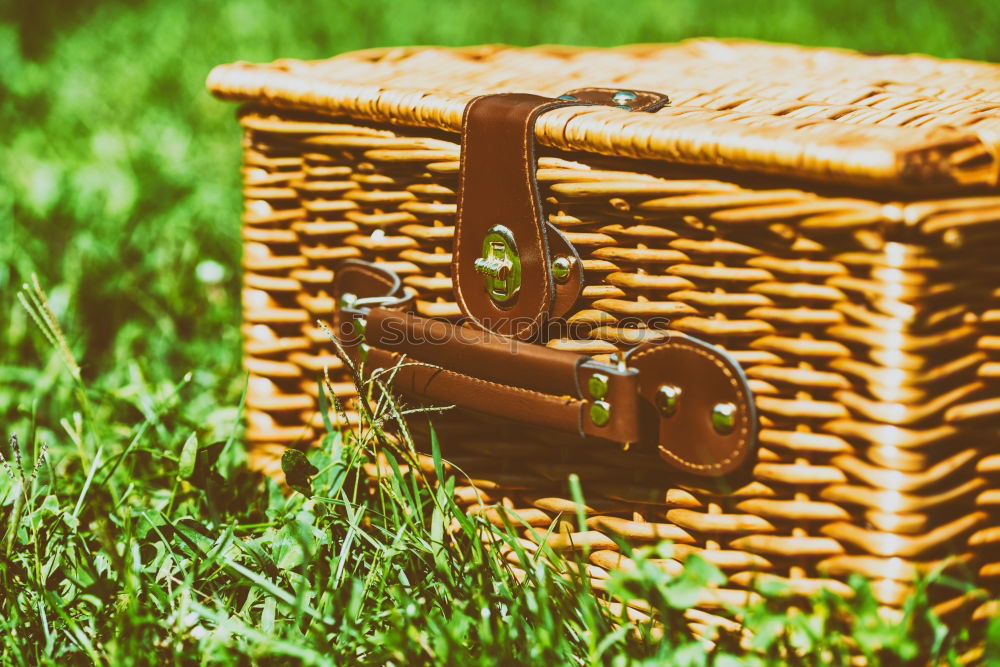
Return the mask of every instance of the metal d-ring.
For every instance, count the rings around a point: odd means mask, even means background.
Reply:
[[[392,295],[355,298],[348,303],[342,298],[342,306],[351,310],[359,310],[363,308],[368,308],[380,306],[390,306],[405,302],[410,297],[405,293],[400,296],[390,296]]]

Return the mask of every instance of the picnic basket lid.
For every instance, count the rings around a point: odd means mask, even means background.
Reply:
[[[534,93],[554,97],[574,88],[595,87],[659,91],[670,96],[672,104],[655,113],[633,113],[610,107],[564,107],[544,113],[535,127],[539,143],[559,149],[795,176],[835,183],[884,187],[930,189],[943,192],[996,187],[1000,178],[1000,65],[916,55],[867,55],[847,50],[811,48],[736,40],[695,39],[669,45],[637,45],[607,49],[546,46],[527,48],[492,46],[458,48],[408,47],[356,51],[322,61],[279,60],[269,64],[236,63],[217,67],[209,74],[208,89],[221,98],[454,132],[460,131],[465,104],[476,95],[504,92]]]

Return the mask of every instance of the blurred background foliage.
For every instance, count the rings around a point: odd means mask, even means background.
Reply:
[[[204,91],[204,79],[212,65],[237,60],[266,61],[281,57],[318,58],[353,49],[405,44],[564,43],[599,45],[668,41],[703,35],[737,36],[875,51],[919,51],[941,56],[1000,61],[1000,3],[995,0],[940,2],[857,0],[824,1],[574,0],[329,0],[324,2],[245,0],[3,0],[0,4],[0,316],[0,414],[8,432],[22,428],[32,401],[37,403],[43,438],[67,412],[72,384],[61,381],[53,353],[16,303],[17,288],[36,273],[68,335],[88,385],[98,394],[96,423],[118,424],[122,436],[139,418],[114,399],[127,391],[162,400],[189,370],[195,373],[176,418],[201,427],[237,403],[243,379],[239,359],[239,134],[231,106],[214,100]]]

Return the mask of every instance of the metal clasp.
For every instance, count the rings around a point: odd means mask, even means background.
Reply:
[[[396,306],[407,301],[411,298],[412,294],[405,292],[401,295],[393,295],[366,297],[359,297],[355,294],[350,292],[345,292],[340,297],[340,309],[349,310],[360,312],[366,312],[372,307],[389,307]]]
[[[509,302],[517,296],[521,283],[521,266],[514,238],[510,229],[500,224],[492,226],[484,237],[481,256],[474,261],[475,270],[483,276],[486,291],[494,302],[499,304]]]

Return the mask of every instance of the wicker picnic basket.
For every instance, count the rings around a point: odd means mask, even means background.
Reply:
[[[245,102],[238,115],[244,130],[244,320],[250,443],[258,466],[274,469],[284,447],[309,444],[323,433],[316,380],[327,371],[352,423],[355,387],[321,322],[330,323],[360,295],[335,287],[337,272],[368,271],[406,297],[411,316],[364,310],[369,322],[403,322],[410,327],[478,319],[476,308],[498,308],[518,260],[522,305],[530,303],[535,280],[551,314],[559,301],[569,326],[556,333],[501,331],[530,355],[551,352],[560,363],[591,362],[577,394],[542,388],[546,378],[528,379],[515,395],[502,393],[509,360],[486,364],[475,390],[429,394],[431,398],[487,396],[436,422],[447,458],[471,478],[456,490],[460,502],[498,522],[502,511],[543,531],[576,510],[565,485],[568,473],[579,474],[587,501],[587,532],[568,520],[546,538],[556,550],[588,548],[591,575],[598,590],[611,569],[628,565],[617,544],[674,540],[677,560],[661,562],[669,570],[693,552],[722,568],[730,584],[705,593],[703,609],[741,603],[756,576],[780,578],[795,592],[850,591],[844,582],[853,572],[867,576],[887,611],[903,605],[916,575],[952,567],[995,593],[1000,566],[1000,65],[733,41],[697,40],[600,50],[557,47],[398,48],[350,53],[325,61],[225,65],[210,73],[209,88],[220,98]],[[517,156],[500,141],[477,151],[475,100],[502,105],[531,102],[534,114],[520,114],[527,182],[539,194],[541,258],[524,238],[483,239],[469,191],[517,181],[502,166]],[[699,405],[723,449],[680,461],[663,438],[697,453],[701,423],[674,432],[670,421],[715,367],[731,381],[729,402]],[[625,350],[673,335],[688,346],[661,363],[665,378],[677,364],[689,370],[667,382],[642,367],[639,398],[607,398],[604,383],[636,381]],[[627,420],[619,437],[599,438],[608,411],[654,420],[637,438]],[[939,612],[973,612],[978,603],[949,589],[936,592]],[[468,236],[466,297],[456,297],[457,228]],[[551,399],[563,427],[518,406],[522,396]],[[386,363],[421,357],[419,349],[379,356]],[[406,386],[418,395],[429,379],[414,375]],[[714,366],[703,372],[685,354],[709,359]],[[578,413],[585,438],[566,425]]]

